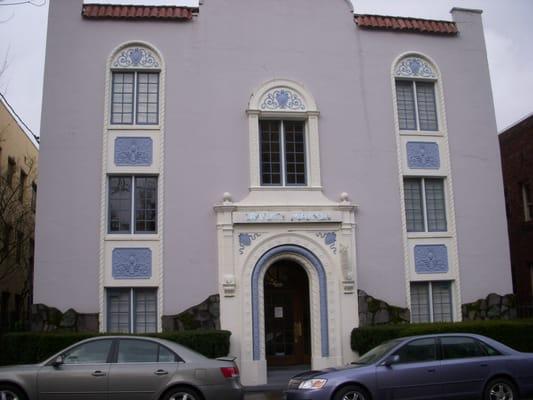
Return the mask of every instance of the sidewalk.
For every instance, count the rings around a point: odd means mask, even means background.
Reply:
[[[286,388],[290,378],[300,373],[310,369],[310,365],[300,365],[296,366],[284,367],[269,368],[267,377],[268,383],[265,385],[245,387],[245,400],[282,400],[282,391]]]

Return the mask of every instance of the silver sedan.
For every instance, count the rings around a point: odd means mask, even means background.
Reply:
[[[236,364],[230,359],[209,359],[185,347],[170,341],[154,338],[127,336],[108,336],[89,339],[76,343],[40,364],[12,366],[0,368],[0,400],[172,400],[207,400],[211,399],[240,400],[244,397]]]

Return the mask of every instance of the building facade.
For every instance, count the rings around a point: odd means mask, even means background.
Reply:
[[[20,119],[3,95],[0,95],[0,242],[0,331],[27,329],[30,307],[33,300],[34,238],[39,147],[38,143],[33,135]]]
[[[533,115],[529,115],[520,121],[505,130],[499,135],[507,210],[508,228],[510,245],[514,292],[517,296],[519,311],[524,316],[533,316],[533,178]]]
[[[361,290],[398,307],[409,308],[412,322],[461,320],[461,306],[494,292],[509,293],[511,289],[502,182],[493,176],[501,176],[493,106],[480,11],[454,9],[449,22],[355,15],[345,0],[235,1],[208,0],[198,8],[83,5],[81,1],[53,0],[50,5],[42,130],[41,192],[38,213],[36,301],[64,310],[71,307],[82,313],[98,313],[100,331],[144,332],[163,329],[166,320],[218,293],[221,328],[231,330],[231,353],[239,358],[244,384],[265,383],[267,366],[309,363],[315,368],[337,365],[353,360],[349,332],[359,324]]]

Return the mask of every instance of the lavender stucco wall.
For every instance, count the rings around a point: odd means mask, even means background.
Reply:
[[[404,51],[420,51],[434,59],[442,71],[452,158],[463,297],[467,302],[493,291],[506,294],[511,288],[499,157],[489,78],[479,14],[459,13],[459,37],[361,31],[355,25],[345,0],[208,0],[201,8],[200,15],[191,22],[86,21],[80,17],[81,1],[51,0],[44,92],[37,241],[35,300],[63,309],[73,307],[82,312],[98,311],[99,222],[105,67],[108,56],[117,45],[134,39],[149,42],[161,51],[167,66],[166,92],[164,245],[165,287],[164,314],[173,314],[199,302],[218,290],[215,218],[212,207],[227,190],[239,201],[248,193],[249,180],[247,102],[254,89],[272,78],[289,78],[304,84],[315,95],[321,114],[319,121],[322,180],[325,193],[334,200],[345,190],[359,206],[357,217],[358,287],[399,306],[406,303],[398,170],[390,74],[391,62]],[[477,279],[482,270],[484,279]]]

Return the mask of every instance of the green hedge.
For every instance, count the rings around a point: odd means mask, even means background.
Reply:
[[[390,325],[370,326],[353,329],[351,336],[351,346],[353,350],[363,354],[383,342],[395,338],[409,336],[428,334],[447,333],[471,333],[480,334],[489,337],[505,344],[517,350],[525,352],[533,352],[533,319],[526,319],[522,320],[497,320],[475,321],[452,323],[416,324],[404,324]]]
[[[21,364],[37,363],[42,361],[63,349],[81,340],[97,336],[97,334],[83,333],[44,333],[26,332],[24,333],[10,333],[0,336],[0,365]],[[210,358],[222,357],[227,355],[229,351],[229,339],[232,332],[219,330],[197,330],[199,331],[168,332],[164,333],[147,335],[177,342]]]

